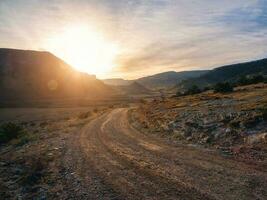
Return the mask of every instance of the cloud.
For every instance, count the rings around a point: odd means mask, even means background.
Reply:
[[[114,1],[108,0],[79,0],[75,1],[67,0],[29,0],[25,1],[21,0],[1,0],[0,5],[0,45],[18,48],[44,49],[42,41],[46,38],[62,30],[66,24],[85,23],[94,27],[104,33],[108,39],[118,44],[122,50],[116,61],[117,65],[110,77],[120,76],[132,78],[168,70],[180,70],[204,68],[211,68],[216,66],[265,57],[267,53],[267,2],[263,0],[204,0],[200,1],[194,0],[118,0]]]
[[[125,56],[121,56],[118,60],[121,71],[130,71],[139,73],[143,69],[147,71],[151,70],[151,73],[160,71],[163,69],[179,70],[203,68],[211,68],[216,66],[265,57],[267,53],[267,30],[266,21],[261,19],[266,18],[266,2],[263,6],[264,1],[237,1],[233,2],[227,1],[205,1],[206,5],[203,1],[193,4],[188,1],[179,1],[179,3],[166,8],[166,10],[160,10],[149,23],[144,22],[140,27],[147,27],[145,31],[149,29],[147,37],[148,41],[155,40],[152,45],[142,41],[139,50]]]

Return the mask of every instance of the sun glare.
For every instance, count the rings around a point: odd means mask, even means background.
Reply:
[[[46,44],[48,50],[54,53],[61,58],[78,70],[84,72],[97,75],[98,77],[102,77],[106,75],[115,66],[114,61],[119,49],[117,45],[105,39],[102,34],[93,29],[86,26],[79,25],[75,26],[68,27],[61,33],[50,38]]]

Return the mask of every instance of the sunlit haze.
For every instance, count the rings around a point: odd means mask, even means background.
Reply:
[[[105,39],[101,33],[91,27],[86,26],[88,25],[77,24],[79,25],[66,26],[61,33],[58,33],[48,38],[44,45],[46,45],[46,49],[54,53],[64,60],[79,71],[86,72],[90,74],[94,74],[101,77],[107,75],[112,69],[115,65],[115,58],[119,51],[118,45],[109,41]]]
[[[155,0],[151,1],[131,0],[118,0],[114,1],[108,0],[78,0],[74,1],[68,0],[47,1],[41,0],[0,0],[0,46],[7,48],[30,49],[34,50],[49,51],[61,58],[78,70],[92,74],[96,74],[98,78],[113,78],[118,77],[130,79],[171,70],[178,71],[196,69],[209,69],[223,65],[262,58],[267,56],[267,4],[265,0],[222,0],[205,0],[201,1],[185,0]]]

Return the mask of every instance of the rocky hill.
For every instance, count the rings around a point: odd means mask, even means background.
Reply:
[[[199,70],[201,71],[187,71],[179,72],[171,71],[158,74],[142,78],[135,80],[140,83],[146,87],[152,89],[163,89],[170,88],[176,85],[182,81],[187,79],[189,78],[193,78],[198,77],[208,72],[209,71],[203,70]]]
[[[195,143],[206,146],[211,146],[219,148],[228,153],[242,153],[240,156],[253,157],[259,159],[267,159],[266,149],[267,137],[267,84],[259,84],[235,88],[234,92],[227,94],[214,93],[210,91],[195,95],[190,95],[183,97],[175,97],[162,100],[158,99],[144,103],[131,114],[134,116],[132,121],[139,127],[143,127],[145,131],[159,134],[164,136],[169,137],[173,140],[182,141],[188,143]]]
[[[119,86],[115,86],[113,87],[117,89],[117,90],[123,94],[131,96],[134,95],[148,95],[152,94],[152,91],[146,88],[146,87],[141,84],[137,82],[134,82],[128,85]]]
[[[119,78],[115,78],[113,79],[104,79],[102,80],[105,84],[113,86],[122,86],[129,85],[135,81],[133,80],[126,80]]]
[[[48,52],[31,51],[10,49],[0,49],[0,89],[1,93],[0,100],[21,100],[44,99],[73,98],[87,98],[91,99],[100,98],[104,98],[113,95],[114,91],[108,86],[93,76],[83,73],[77,71],[60,59]]]
[[[103,80],[103,82],[109,85],[121,86],[125,85],[129,85],[134,82],[140,83],[142,85],[147,88],[152,90],[159,89],[165,89],[174,87],[176,85],[182,81],[187,79],[189,78],[193,78],[198,77],[208,72],[208,70],[200,70],[198,71],[186,71],[180,72],[170,71],[157,74],[150,76],[148,76],[141,78],[133,80],[115,79],[107,79]]]
[[[197,78],[192,78],[182,82],[182,83],[178,84],[178,88],[188,88],[194,85],[196,85],[203,88],[203,87],[215,84],[219,82],[223,82],[227,81],[230,82],[235,82],[242,76],[264,75],[267,75],[267,59],[263,59],[261,60],[231,65],[216,68],[201,76]]]

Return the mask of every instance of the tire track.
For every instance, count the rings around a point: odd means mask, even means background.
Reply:
[[[266,173],[260,172],[247,165],[223,158],[216,154],[188,147],[178,146],[172,146],[157,139],[141,134],[129,124],[127,116],[127,109],[115,109],[115,110],[94,120],[84,128],[80,135],[80,140],[81,150],[90,164],[90,168],[94,169],[97,174],[112,190],[114,194],[123,199],[226,199],[251,199],[260,197],[266,194],[258,195],[259,191],[262,192],[261,188],[256,191],[247,185],[246,181],[256,180],[263,187],[267,185],[267,181]]]

